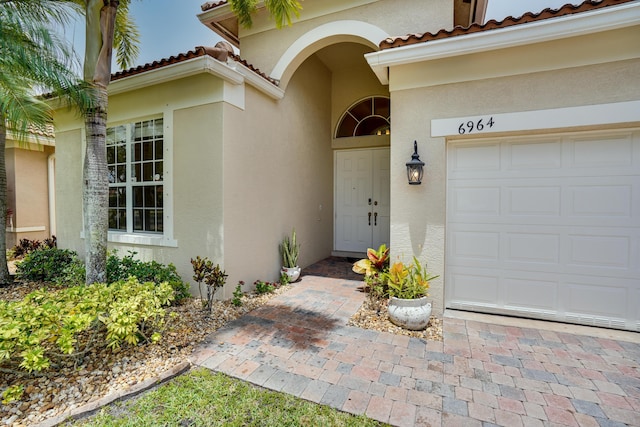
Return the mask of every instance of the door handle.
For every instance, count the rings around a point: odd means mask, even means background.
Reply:
[[[368,225],[371,226],[371,215],[372,215],[370,211],[368,214]]]
[[[376,211],[374,214],[374,226],[377,226],[377,218],[378,214]]]
[[[376,202],[375,200],[374,205],[377,206],[378,204],[377,200]]]
[[[370,197],[368,200],[368,205],[371,205],[372,204],[372,200]]]

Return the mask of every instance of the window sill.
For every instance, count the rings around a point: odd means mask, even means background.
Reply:
[[[162,235],[136,234],[112,232],[108,232],[108,241],[112,243],[116,243],[140,245],[154,246],[173,247],[178,247],[178,240],[170,239]]]

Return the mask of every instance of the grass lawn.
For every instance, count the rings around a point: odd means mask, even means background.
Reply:
[[[338,411],[330,407],[316,404],[289,395],[260,388],[245,382],[200,368],[178,377],[163,385],[138,397],[108,406],[92,417],[65,424],[69,426],[243,426],[352,426],[356,427],[385,425],[362,416],[355,416]]]

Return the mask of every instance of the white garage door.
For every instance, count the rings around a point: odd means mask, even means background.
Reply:
[[[446,307],[482,312],[499,313],[640,331],[640,131],[601,132],[456,142],[448,143],[447,231],[446,270]]]

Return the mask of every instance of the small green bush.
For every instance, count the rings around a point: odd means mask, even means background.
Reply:
[[[17,275],[21,280],[52,282],[61,285],[72,286],[85,284],[85,266],[74,251],[55,248],[46,248],[40,247],[27,254],[22,262],[17,265]],[[183,282],[173,264],[164,265],[154,261],[145,262],[133,258],[137,252],[130,252],[122,258],[117,257],[117,251],[113,250],[109,255],[107,261],[107,279],[109,283],[127,280],[131,277],[135,277],[140,283],[151,282],[159,284],[167,281],[174,290],[176,303],[190,296],[188,285]]]
[[[50,248],[39,248],[27,253],[23,261],[17,264],[17,275],[21,280],[52,282],[58,278],[63,276],[65,269],[77,259],[77,255],[74,251],[54,247]]]
[[[141,342],[155,342],[161,339],[160,332],[164,325],[165,311],[163,307],[169,304],[174,297],[173,289],[167,284],[139,283],[134,277],[126,281],[117,282],[110,285],[102,284],[76,286],[54,292],[43,290],[33,292],[20,301],[0,301],[0,367],[20,368],[29,372],[45,370],[66,358],[82,354],[96,347],[106,346],[112,348],[117,348],[123,345],[136,345]]]
[[[121,258],[117,257],[117,251],[113,250],[109,255],[107,261],[107,280],[111,283],[121,280],[126,280],[131,276],[135,277],[141,282],[150,282],[157,283],[167,282],[171,285],[175,292],[175,300],[178,302],[190,296],[188,285],[183,282],[177,271],[176,267],[172,264],[164,265],[155,261],[144,262],[133,258],[138,253],[130,250],[128,254]]]
[[[233,293],[233,297],[231,301],[234,306],[238,307],[242,306],[242,299],[241,299],[244,294],[242,290],[242,286],[244,285],[244,281],[239,281]]]
[[[266,282],[258,280],[254,281],[254,285],[256,289],[256,293],[259,294],[272,293],[276,288],[276,284],[274,283]]]
[[[24,239],[20,239],[19,243],[11,249],[12,255],[15,258],[20,258],[35,250],[40,249],[49,249],[57,247],[57,239],[55,235],[50,238],[48,238],[42,241],[36,240]]]
[[[211,313],[213,306],[213,302],[214,296],[217,290],[225,285],[228,275],[221,268],[219,264],[213,265],[213,263],[208,257],[202,258],[198,255],[195,259],[191,258],[191,262],[194,272],[193,279],[198,283],[200,298],[204,307],[208,308],[209,312]],[[206,285],[207,291],[207,296],[206,300],[203,298],[202,287],[203,280]]]

